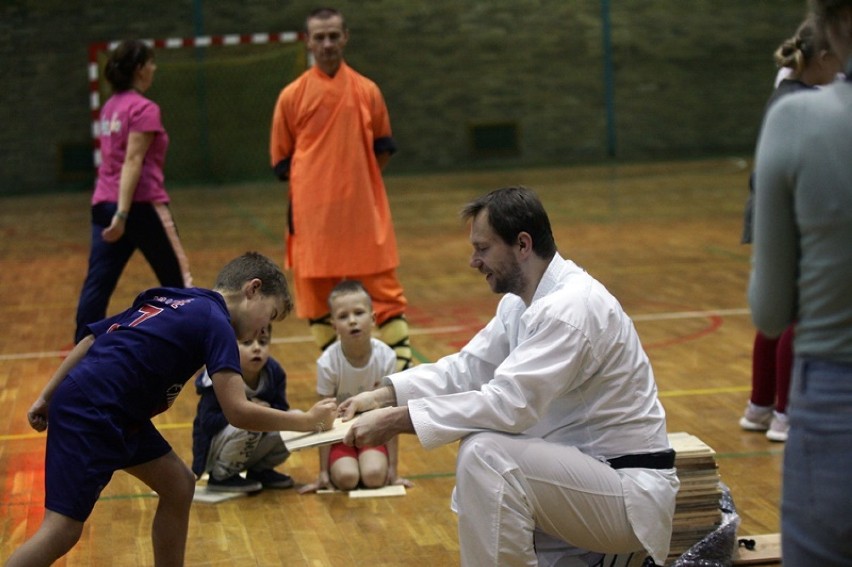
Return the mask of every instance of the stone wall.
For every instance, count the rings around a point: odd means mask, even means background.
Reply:
[[[778,43],[793,32],[806,8],[801,0],[343,0],[334,4],[346,14],[352,36],[346,56],[350,64],[383,87],[400,151],[388,172],[574,163],[611,159],[636,160],[751,153],[762,113],[775,73],[771,55]],[[314,0],[173,0],[77,2],[54,0],[4,0],[0,5],[0,194],[90,188],[90,175],[77,169],[91,142],[86,48],[92,42],[132,37],[153,38],[299,30]],[[609,5],[613,96],[608,102],[605,76],[602,7]],[[261,124],[257,151],[265,154],[267,124]],[[170,115],[192,109],[162,108],[167,129]],[[234,89],[251,90],[253,81],[248,77]],[[258,168],[256,179],[271,179],[268,170]],[[262,92],[257,100],[274,100],[276,93]],[[166,171],[175,180],[181,173]]]

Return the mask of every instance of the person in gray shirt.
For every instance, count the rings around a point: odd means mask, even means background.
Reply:
[[[852,469],[852,82],[846,80],[816,91],[805,91],[785,96],[770,108],[760,134],[756,157],[753,259],[748,295],[754,323],[766,336],[777,336],[795,320],[794,372],[788,409],[790,428],[784,457],[781,531],[784,563],[789,565],[852,566],[852,515],[847,508],[852,496],[848,470]],[[852,0],[811,0],[812,11],[825,30],[832,50],[845,65],[848,78],[852,73]]]

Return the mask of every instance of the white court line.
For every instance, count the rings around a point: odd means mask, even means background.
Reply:
[[[733,309],[677,312],[639,315],[631,317],[635,321],[657,321],[702,318],[721,315],[734,316],[750,315],[750,310],[746,308]],[[63,351],[46,351],[42,352],[0,354],[0,361],[8,361],[59,357],[63,355]],[[421,328],[410,328],[410,336],[426,335],[449,334],[469,329],[470,325]],[[299,336],[272,338],[271,343],[278,344],[313,343],[313,337],[309,335],[301,335]]]

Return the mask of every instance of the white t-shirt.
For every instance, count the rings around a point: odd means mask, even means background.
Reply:
[[[340,342],[336,341],[323,352],[317,363],[317,393],[321,396],[335,397],[339,403],[361,392],[375,390],[381,383],[382,379],[395,371],[396,359],[396,354],[389,346],[375,338],[371,338],[372,354],[367,364],[362,367],[355,367],[351,365],[344,355]]]

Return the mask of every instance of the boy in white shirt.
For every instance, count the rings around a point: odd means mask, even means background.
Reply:
[[[333,289],[328,298],[331,322],[338,339],[325,350],[317,361],[317,392],[321,399],[336,397],[340,402],[362,392],[372,390],[380,386],[384,377],[395,372],[396,353],[383,342],[371,337],[376,318],[371,298],[358,280],[344,280]],[[384,446],[355,448],[339,443],[319,448],[320,473],[317,482],[302,487],[299,492],[303,494],[323,488],[335,488],[341,490],[353,490],[360,485],[366,488],[378,488],[392,483],[411,487],[411,482],[397,476],[398,439],[394,437]]]

